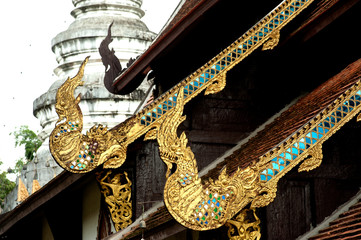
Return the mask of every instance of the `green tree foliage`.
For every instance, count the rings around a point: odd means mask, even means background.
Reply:
[[[15,164],[14,173],[20,173],[23,167],[23,165],[33,160],[35,156],[34,154],[41,145],[42,143],[35,133],[26,126],[22,126],[13,132],[9,135],[13,135],[15,139],[15,147],[24,145],[25,151],[25,156],[17,160]],[[3,203],[6,196],[11,190],[15,188],[16,184],[7,178],[7,172],[2,172],[0,175],[0,205],[3,206]],[[0,160],[0,166],[2,163]],[[24,160],[25,157],[25,162]]]
[[[33,160],[34,158],[34,154],[41,145],[42,143],[40,139],[38,137],[36,133],[35,133],[26,126],[21,126],[20,128],[15,130],[14,132],[10,133],[10,135],[14,135],[15,141],[15,147],[24,145],[25,151],[25,155],[26,163]]]
[[[8,174],[5,171],[0,174],[0,205],[3,206],[3,203],[6,196],[11,190],[15,188],[16,184],[8,179],[6,175]],[[0,166],[2,164],[1,160],[0,162]]]
[[[23,165],[33,160],[35,156],[34,154],[41,145],[42,143],[35,133],[26,126],[22,126],[13,132],[9,135],[13,135],[15,139],[15,147],[22,146],[24,145],[25,151],[25,156],[17,160],[15,164],[14,173],[20,173],[23,167]],[[2,172],[0,175],[0,205],[3,206],[3,202],[6,196],[16,185],[14,182],[10,181],[7,177],[7,172]],[[0,160],[0,166],[2,163]]]

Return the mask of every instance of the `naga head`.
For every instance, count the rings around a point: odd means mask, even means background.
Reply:
[[[182,116],[183,112],[184,104],[184,88],[182,87],[179,91],[177,95],[177,99],[176,106],[170,111],[168,116],[163,121],[160,125],[157,134],[157,140],[158,140],[160,156],[161,158],[167,166],[167,170],[166,177],[168,178],[174,163],[175,165],[176,163],[177,169],[190,168],[196,168],[195,164],[193,152],[191,150],[189,146],[187,146],[188,140],[184,132],[178,137],[177,131],[178,127],[186,118],[186,116]]]
[[[59,118],[57,122],[58,123],[65,119],[68,120],[71,118],[79,120],[82,119],[82,114],[80,109],[78,105],[81,98],[81,93],[75,99],[74,94],[75,89],[79,86],[83,86],[84,82],[82,80],[84,73],[85,66],[89,60],[89,56],[85,58],[85,59],[81,65],[77,74],[72,78],[68,78],[57,91],[55,108]]]
[[[83,118],[81,110],[79,106],[80,98],[80,93],[75,99],[74,94],[76,88],[84,84],[82,80],[84,73],[85,66],[89,58],[88,56],[82,63],[76,76],[72,78],[67,79],[58,90],[56,97],[56,101],[55,108],[59,118],[54,129],[51,134],[49,140],[50,150],[54,158],[60,166],[69,171],[75,171],[69,167],[72,166],[71,162],[78,160],[79,153],[82,137]],[[80,159],[77,167],[81,170],[86,168],[84,161],[80,162]]]

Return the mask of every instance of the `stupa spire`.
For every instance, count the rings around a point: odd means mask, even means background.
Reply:
[[[134,113],[140,102],[145,95],[146,87],[137,89],[129,95],[121,96],[113,95],[106,90],[103,83],[105,71],[98,49],[101,43],[108,34],[108,27],[113,21],[112,32],[112,41],[110,47],[114,49],[115,54],[124,69],[129,59],[137,57],[148,47],[155,36],[140,19],[145,14],[141,8],[142,0],[72,0],[74,7],[71,13],[75,19],[66,30],[55,36],[52,40],[52,50],[55,55],[58,65],[54,71],[58,79],[51,85],[48,91],[37,98],[33,103],[33,113],[39,119],[42,130],[39,135],[44,142],[37,152],[37,161],[31,161],[21,173],[21,177],[27,180],[23,183],[29,193],[33,186],[33,180],[38,176],[38,183],[43,186],[62,170],[53,159],[49,150],[49,135],[54,127],[57,116],[55,109],[56,93],[58,89],[67,78],[75,76],[81,64],[85,57],[91,56],[84,73],[84,86],[78,89],[82,96],[80,104],[83,110],[84,132],[92,126],[98,124],[106,125],[110,128],[123,121]],[[9,195],[4,211],[9,211],[15,207],[16,192]]]
[[[136,18],[140,19],[144,16],[144,12],[141,8],[142,0],[114,0],[110,1],[96,0],[73,0],[74,7],[76,7],[71,13],[74,18],[81,18],[90,17],[94,15],[98,15],[100,14],[113,16],[118,15],[129,18]]]

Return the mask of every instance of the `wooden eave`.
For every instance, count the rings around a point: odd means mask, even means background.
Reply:
[[[234,174],[238,168],[244,168],[256,162],[262,157],[267,154],[279,144],[287,141],[304,126],[306,126],[319,117],[321,113],[326,109],[334,109],[336,105],[350,89],[354,88],[355,84],[359,86],[361,79],[361,58],[348,66],[343,70],[310,93],[301,99],[269,124],[261,131],[227,157],[202,177],[203,181],[209,179],[217,179],[222,169],[226,168],[229,175]],[[149,233],[151,235],[156,234],[170,224],[175,227],[175,223],[171,224],[172,217],[165,206],[158,208],[155,212],[151,214],[145,219],[147,227],[145,234]],[[120,236],[121,232],[113,235],[119,237],[110,239],[134,239],[144,231],[137,226],[124,235]]]
[[[115,79],[114,84],[115,88],[120,92],[128,84],[132,81],[137,81],[144,78],[151,69],[153,69],[155,64],[159,64],[159,58],[169,58],[176,47],[182,39],[191,38],[193,35],[187,31],[187,29],[196,27],[201,29],[204,23],[200,20],[205,13],[213,11],[222,0],[215,0],[209,1],[201,0],[187,0],[178,13],[150,47],[123,73],[119,77]],[[286,35],[282,35],[282,44],[296,40],[306,41],[323,29],[329,24],[340,16],[360,0],[334,0],[332,1],[324,0],[319,2],[312,10],[306,10],[305,17],[300,20],[296,20],[289,25],[300,25],[296,29]],[[252,16],[252,12],[245,12],[246,15]],[[242,21],[242,25],[247,25],[247,22]],[[188,59],[181,59],[184,61],[188,61]],[[174,61],[171,56],[170,60]],[[212,17],[218,17],[214,15]],[[249,25],[254,24],[254,22]]]
[[[54,198],[64,191],[78,184],[83,180],[90,176],[89,174],[74,174],[67,171],[63,171],[44,186],[34,193],[32,194],[24,201],[12,210],[0,216],[0,236],[6,234],[6,232],[17,224],[23,222],[26,218],[35,213],[41,210],[42,207]]]
[[[287,36],[285,37],[283,42],[294,41],[300,41],[304,42],[310,39],[326,27],[335,20],[341,16],[355,5],[360,0],[322,0],[317,3],[316,7],[309,12],[307,16],[299,26]]]
[[[233,174],[239,167],[243,168],[255,162],[264,154],[296,132],[316,116],[325,108],[356,83],[361,77],[361,58],[355,62],[351,64],[338,74],[331,78],[302,99],[279,118],[275,120],[240,149],[234,152],[232,157],[220,163],[213,169],[208,172],[202,179],[215,178],[219,175],[220,171],[226,167],[229,174]],[[309,40],[335,20],[341,16],[358,3],[358,0],[341,0],[329,1],[325,0],[320,2],[304,14],[302,19],[295,20],[296,23],[291,23],[288,34],[282,38],[280,45],[283,46],[289,43],[304,42]],[[162,206],[145,220],[149,228],[146,230],[151,233],[153,229],[160,229],[172,219],[165,206]],[[121,239],[134,239],[143,231],[138,227],[134,227]],[[234,155],[237,155],[237,159],[250,159],[245,162],[241,160],[237,162],[234,161]],[[284,130],[285,125],[291,127]],[[265,138],[264,144],[260,144]],[[256,153],[254,149],[259,149]],[[258,146],[262,146],[261,150]]]
[[[231,5],[224,1],[218,0],[206,1],[186,1],[183,6],[186,10],[181,9],[170,24],[160,35],[152,45],[121,75],[115,80],[114,85],[119,92],[128,84],[133,81],[137,81],[144,78],[150,69],[155,70],[155,76],[162,81],[167,81],[171,79],[170,84],[174,85],[208,61],[238,38],[278,4],[279,0],[270,0],[261,5],[256,2],[235,2]],[[164,76],[167,69],[167,77]],[[211,44],[212,48],[208,48]]]
[[[138,58],[127,70],[114,81],[114,85],[119,92],[122,89],[131,81],[136,78],[144,78],[151,68],[150,65],[153,60],[168,47],[173,44],[174,41],[183,34],[185,29],[196,22],[199,17],[209,9],[213,7],[219,0],[213,0],[209,1],[203,0],[199,1],[195,0],[187,0],[184,4],[181,10],[183,9],[185,10],[180,12],[170,24],[170,29],[166,28],[160,35],[158,39]],[[190,7],[192,9],[185,9]],[[192,8],[193,4],[195,6]]]

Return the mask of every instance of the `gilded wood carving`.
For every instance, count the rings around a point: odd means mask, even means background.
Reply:
[[[258,175],[258,170],[252,166],[245,169],[239,170],[232,176],[228,176],[225,168],[217,180],[210,179],[203,184],[198,174],[197,162],[191,149],[187,144],[188,141],[184,132],[178,137],[177,134],[177,129],[180,123],[184,121],[185,117],[183,115],[184,96],[182,87],[179,91],[176,106],[172,109],[172,113],[155,129],[152,135],[147,137],[146,140],[157,138],[161,158],[167,166],[167,179],[164,190],[164,202],[172,216],[179,222],[188,228],[196,230],[207,230],[217,228],[221,226],[252,200],[257,195],[259,183]]]
[[[255,209],[247,210],[249,209],[243,209],[234,219],[228,220],[227,224],[225,225],[229,228],[228,232],[228,236],[230,240],[259,240],[261,237],[260,228],[259,223],[260,225],[260,219],[256,216],[255,211]],[[250,213],[252,213],[251,217]]]
[[[71,172],[78,173],[88,172],[94,169],[99,165],[104,164],[104,168],[116,168],[121,166],[126,158],[126,151],[128,144],[144,133],[140,131],[142,127],[131,118],[122,123],[118,128],[108,131],[107,127],[100,125],[94,126],[84,135],[82,134],[83,122],[83,118],[81,110],[79,106],[80,98],[80,93],[75,99],[74,94],[76,87],[84,85],[82,80],[85,66],[88,61],[87,57],[82,64],[78,73],[74,78],[70,78],[58,89],[55,108],[59,118],[53,131],[50,136],[50,150],[54,158],[61,167]]]
[[[101,191],[103,194],[112,218],[116,231],[123,229],[132,223],[132,212],[131,191],[131,187],[132,183],[128,177],[127,171],[122,174],[119,173],[114,175],[111,170],[109,170],[102,176],[103,173],[97,173],[97,179],[101,187]],[[122,184],[122,176],[126,183]]]

